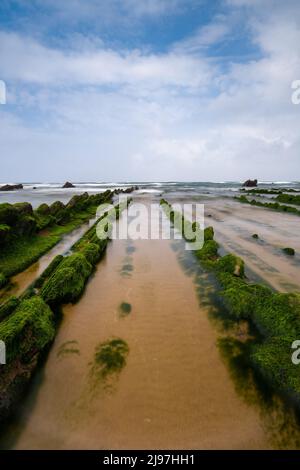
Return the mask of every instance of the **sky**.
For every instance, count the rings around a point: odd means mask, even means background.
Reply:
[[[266,181],[300,180],[300,106],[292,103],[292,82],[300,79],[300,0],[142,0],[0,0],[0,79],[6,84],[6,104],[0,104],[0,182],[62,181],[241,181],[250,178]]]

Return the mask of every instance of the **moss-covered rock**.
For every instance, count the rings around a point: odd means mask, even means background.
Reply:
[[[36,214],[35,217],[37,225],[37,230],[40,231],[46,228],[51,226],[56,223],[56,221],[55,217],[50,215],[46,215]]]
[[[4,204],[0,204],[0,224],[4,224],[9,226],[13,226],[17,221],[19,217],[19,214],[16,208],[12,205],[8,203],[2,203]]]
[[[81,251],[84,255],[90,264],[95,265],[100,258],[101,254],[100,249],[98,245],[94,243],[87,243],[82,247]]]
[[[230,314],[239,319],[242,318],[249,319],[253,315],[258,304],[263,301],[263,299],[272,295],[272,291],[268,288],[262,285],[246,283],[242,278],[236,277],[228,272],[218,272],[218,278],[223,288],[220,293],[224,301],[226,307]]]
[[[55,216],[50,214],[50,208],[46,203],[42,203],[34,212],[34,214],[37,224],[38,230],[42,230],[50,226],[56,222]]]
[[[204,241],[213,240],[214,238],[214,230],[212,226],[211,226],[204,228]]]
[[[53,320],[53,313],[45,302],[40,297],[36,296],[28,300],[21,301],[21,302],[14,312],[0,323],[0,339],[6,343],[6,353],[7,363],[11,362],[17,358],[21,361],[28,362],[36,354],[41,351],[53,340],[55,332]]]
[[[196,255],[199,259],[203,261],[208,260],[216,260],[218,257],[218,251],[219,247],[218,243],[214,240],[209,240],[205,242],[202,248],[202,249],[196,251]]]
[[[294,256],[295,255],[295,251],[294,249],[290,247],[285,247],[287,248],[283,248],[282,251],[286,254],[290,256]]]
[[[77,211],[79,211],[85,209],[89,203],[89,196],[87,192],[84,193],[79,195],[74,195],[71,199],[67,204],[66,207],[67,209],[71,209]]]
[[[4,287],[8,282],[8,281],[5,275],[0,271],[0,289]]]
[[[0,368],[0,422],[8,418],[22,398],[24,391],[33,372],[37,365],[40,356],[50,344],[54,337],[55,331],[53,319],[53,314],[47,304],[39,297],[35,296],[27,300],[23,300],[18,303],[18,299],[12,299],[3,306],[7,311],[6,318],[0,322],[0,339],[4,341],[6,346],[6,366]]]
[[[3,245],[7,243],[10,237],[11,227],[5,224],[0,224],[0,245]]]
[[[231,254],[227,254],[218,260],[217,268],[219,271],[226,272],[238,277],[244,277],[244,261],[239,257],[235,255]]]
[[[111,202],[113,194],[113,192],[109,190],[106,190],[105,192],[92,195],[89,196],[89,204],[94,205],[99,205],[106,202]]]
[[[264,298],[261,302],[257,303],[255,310],[253,313],[253,320],[261,332],[267,337],[277,336],[283,338],[292,342],[300,336],[300,294],[284,293],[272,293],[272,295]]]
[[[67,221],[70,217],[70,213],[66,208],[64,204],[60,201],[55,201],[57,202],[52,203],[49,209],[50,209],[50,215],[52,215],[55,219],[56,223],[62,223]]]
[[[253,206],[264,207],[273,210],[290,213],[297,215],[300,215],[300,210],[297,208],[292,206],[282,205],[277,202],[264,202],[256,200],[255,199],[249,200],[246,196],[242,195],[243,196],[236,197],[234,198],[238,201],[242,203],[246,203],[249,204]]]
[[[276,198],[279,202],[287,203],[289,204],[300,205],[300,195],[283,194],[279,194]]]
[[[85,284],[93,269],[91,264],[87,260],[83,253],[76,253],[71,255],[63,260],[53,274],[45,283],[41,291],[41,295],[48,304],[53,306],[64,303],[71,302],[75,302],[83,292]]]
[[[249,202],[246,196],[242,195],[238,197],[235,198],[239,200],[239,202],[245,203],[249,203]]]
[[[291,346],[291,342],[277,337],[278,338],[272,338],[265,342],[254,346],[250,358],[252,363],[259,371],[262,376],[278,390],[287,393],[299,403],[300,391],[300,381],[299,368],[292,363],[291,357],[292,353]]]
[[[39,206],[38,207],[35,212],[38,214],[43,215],[49,215],[50,213],[50,209],[48,204],[44,203],[43,203]]]
[[[35,288],[41,288],[44,283],[53,273],[64,258],[62,255],[57,255],[50,263],[48,266],[39,277],[35,282],[34,285]]]
[[[51,214],[55,216],[56,215],[61,211],[63,211],[65,209],[65,205],[60,201],[54,201],[56,202],[52,203],[50,207],[49,206],[50,214]]]
[[[21,203],[16,203],[14,204],[14,208],[16,209],[19,214],[24,215],[33,215],[33,209],[31,204],[27,202],[23,202]]]
[[[21,217],[17,223],[15,229],[15,234],[17,234],[20,236],[26,236],[34,234],[37,230],[37,223],[34,217],[33,217],[29,215],[24,215],[26,216]]]
[[[28,203],[19,203],[14,205],[8,204],[0,204],[0,244],[2,240],[2,244],[9,242],[13,237],[17,237],[25,235],[30,235],[36,231],[37,225],[34,216],[33,218],[32,206]]]
[[[17,297],[11,296],[6,302],[0,306],[0,321],[9,316],[16,308],[19,305],[20,301]]]

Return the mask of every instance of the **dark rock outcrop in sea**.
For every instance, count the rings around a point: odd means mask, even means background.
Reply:
[[[11,184],[7,184],[5,185],[0,187],[0,191],[10,191],[14,190],[23,189],[23,185],[21,184],[9,185]]]
[[[249,180],[247,180],[243,183],[243,187],[257,187],[258,182],[257,179],[253,180],[247,179]]]
[[[139,189],[139,187],[137,186],[131,186],[133,187],[129,187],[125,189],[120,189],[118,188],[114,190],[114,194],[119,194],[121,193],[126,194],[130,193]]]
[[[62,187],[63,188],[75,188],[75,186],[71,183],[67,181]]]

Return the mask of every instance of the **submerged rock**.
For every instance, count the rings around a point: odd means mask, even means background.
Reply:
[[[282,248],[282,251],[286,254],[290,256],[294,256],[295,254],[295,250],[293,248],[289,247],[284,247],[286,248]]]

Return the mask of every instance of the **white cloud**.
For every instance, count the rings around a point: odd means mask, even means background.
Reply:
[[[17,80],[34,83],[71,86],[75,84],[114,85],[132,84],[139,83],[147,83],[150,88],[161,86],[198,87],[208,82],[210,78],[210,68],[204,60],[191,56],[172,52],[160,55],[150,54],[146,55],[137,50],[117,52],[109,49],[101,48],[84,51],[77,51],[67,52],[43,46],[35,40],[12,33],[0,32],[0,49],[1,57],[0,72],[6,80]]]

